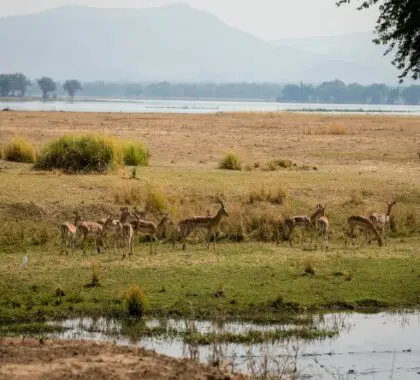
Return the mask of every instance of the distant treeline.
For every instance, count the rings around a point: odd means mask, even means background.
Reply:
[[[312,103],[363,104],[403,104],[418,105],[420,101],[420,85],[413,85],[406,87],[393,87],[382,84],[373,84],[365,86],[356,83],[348,84],[338,80],[324,82],[318,85],[304,84],[305,83],[284,85],[272,83],[172,83],[167,81],[151,83],[109,83],[101,81],[82,83],[75,79],[68,80],[63,83],[56,82],[51,78],[45,77],[32,81],[20,72],[13,74],[0,74],[0,97],[11,97],[39,96],[46,100],[68,95],[72,99],[75,95],[87,97],[121,97],[191,99],[228,99],[263,100],[285,102]]]

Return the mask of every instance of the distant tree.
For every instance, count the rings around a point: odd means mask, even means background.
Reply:
[[[12,93],[16,96],[24,97],[27,89],[27,87],[31,85],[31,81],[24,75],[21,73],[15,73],[17,74],[12,74],[10,79],[11,81],[11,89]]]
[[[406,104],[417,105],[419,104],[420,100],[420,85],[413,85],[408,87],[407,87],[401,92],[401,96]]]
[[[374,84],[367,86],[365,89],[366,97],[370,104],[381,104],[385,103],[385,100],[387,95],[388,89],[386,85],[382,84]]]
[[[362,104],[366,103],[366,88],[363,86],[357,83],[352,83],[347,86],[347,99],[348,103],[355,104]]]
[[[401,89],[398,87],[394,87],[396,88],[388,88],[387,91],[387,95],[386,104],[395,104],[400,101],[401,95]]]
[[[296,101],[294,102],[302,102],[304,103],[309,101],[313,91],[312,86],[305,85],[302,83],[299,85],[295,85],[293,84],[289,85],[285,85],[282,90],[282,96],[277,99],[290,102]]]
[[[319,100],[323,102],[340,103],[345,103],[347,99],[347,87],[345,83],[339,80],[329,81],[321,83],[315,90],[317,96]]]
[[[0,74],[0,95],[4,97],[10,96],[9,95],[12,88],[11,78],[10,75],[6,74]]]
[[[72,102],[73,102],[74,98],[76,92],[82,89],[82,87],[81,83],[77,80],[73,80],[66,80],[63,86],[64,89],[70,97]]]
[[[377,37],[373,42],[388,46],[385,55],[396,49],[395,56],[392,62],[402,73],[399,75],[400,83],[409,73],[413,79],[420,79],[420,5],[419,0],[356,0],[359,5],[357,9],[360,10],[368,8],[379,3],[379,8],[380,14],[378,18],[375,30]],[[350,3],[352,0],[339,0],[335,2],[339,6],[346,3]]]
[[[47,100],[48,98],[48,94],[56,90],[56,83],[51,78],[47,77],[41,77],[43,78],[37,80],[37,82],[42,92],[42,98],[43,100]]]

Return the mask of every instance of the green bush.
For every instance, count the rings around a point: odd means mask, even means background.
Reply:
[[[9,161],[29,163],[35,162],[36,158],[36,151],[35,147],[23,138],[21,137],[17,137],[11,141],[4,147],[3,152],[3,159]]]
[[[141,317],[147,311],[148,307],[148,301],[144,293],[141,288],[137,285],[133,285],[125,296],[125,298],[128,314],[135,317]]]
[[[221,169],[232,170],[242,170],[242,166],[240,161],[238,157],[235,153],[231,152],[233,153],[229,153],[224,157],[223,157],[219,164],[219,168]]]
[[[102,136],[92,135],[86,135],[82,136],[65,136],[51,142],[44,147],[36,162],[35,167],[41,169],[49,170],[56,169],[63,169],[70,172],[87,172],[91,171],[104,172],[112,168],[119,163],[119,153],[114,140]]]
[[[123,160],[125,165],[134,166],[148,166],[149,163],[150,153],[146,147],[142,143],[138,142],[132,143],[131,142],[124,145],[123,152]]]

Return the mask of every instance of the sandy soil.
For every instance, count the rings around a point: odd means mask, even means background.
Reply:
[[[236,380],[245,379],[245,376],[225,373],[214,367],[198,364],[190,360],[172,358],[137,348],[123,347],[103,343],[84,341],[61,341],[47,340],[41,344],[38,340],[27,338],[0,339],[0,380],[10,380],[41,379],[45,380],[56,379],[64,380],[69,379],[182,379],[226,379]]]

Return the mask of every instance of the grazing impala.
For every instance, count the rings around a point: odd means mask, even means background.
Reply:
[[[187,249],[186,248],[185,240],[191,232],[197,228],[203,229],[207,229],[207,248],[211,247],[210,246],[210,241],[211,235],[215,233],[218,229],[222,218],[224,216],[228,217],[229,216],[222,201],[217,194],[216,200],[220,204],[220,208],[215,216],[208,215],[206,216],[197,216],[181,220],[178,224],[180,239],[183,244],[183,250]],[[215,248],[215,239],[213,242]],[[175,240],[172,244],[175,245]]]
[[[385,240],[386,230],[389,228],[390,224],[390,216],[392,209],[392,207],[396,204],[395,200],[391,202],[387,202],[387,212],[386,214],[380,213],[372,213],[368,216],[370,220],[381,235],[382,239]]]
[[[71,245],[73,250],[74,250],[76,241],[77,225],[81,218],[77,211],[74,213],[75,219],[74,224],[73,224],[69,222],[65,222],[60,225],[62,247],[65,248],[66,255],[68,252],[69,245]]]
[[[354,244],[355,229],[360,229],[364,231],[367,239],[368,239],[368,235],[372,233],[377,241],[379,246],[383,246],[383,242],[381,237],[374,225],[368,217],[360,216],[352,216],[347,219],[347,221],[350,226],[350,235],[352,240],[353,246]]]
[[[322,205],[318,204],[314,213],[311,217],[303,215],[293,216],[285,219],[283,229],[283,240],[288,240],[291,247],[292,247],[291,239],[291,235],[295,228],[302,228],[302,231],[305,230],[309,231],[311,235],[311,244],[312,242],[312,234],[317,227],[318,221],[321,217],[325,215],[325,210],[327,206],[322,207]],[[302,240],[303,235],[300,239]]]

